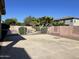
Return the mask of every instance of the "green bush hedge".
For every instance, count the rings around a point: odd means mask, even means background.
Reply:
[[[52,25],[55,26],[64,26],[66,25],[62,22],[53,22]]]
[[[20,27],[19,29],[19,33],[22,35],[26,35],[27,34],[26,31],[27,33],[27,28],[23,27]]]
[[[47,27],[42,27],[41,29],[41,33],[47,33]]]
[[[40,27],[38,26],[35,27],[36,31],[40,31]]]
[[[34,29],[35,27],[36,31],[40,31],[42,33],[47,33],[47,27],[45,26],[35,26],[33,27]]]

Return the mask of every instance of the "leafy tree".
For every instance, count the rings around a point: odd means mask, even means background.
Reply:
[[[27,16],[29,17],[26,17],[24,21],[24,25],[31,25],[31,22],[33,18],[31,16]]]
[[[40,19],[40,25],[48,26],[49,25],[52,23],[53,19],[52,17],[45,16],[38,19]]]
[[[23,23],[19,22],[18,21],[16,25],[20,26],[25,25]]]
[[[8,18],[10,19],[6,19],[5,22],[6,24],[11,25],[16,25],[17,23],[17,19],[15,18]]]
[[[25,25],[29,25],[34,26],[39,25],[39,20],[37,18],[29,16],[30,17],[26,17],[24,21],[24,23]]]

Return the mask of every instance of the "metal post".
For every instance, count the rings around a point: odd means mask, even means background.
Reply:
[[[0,14],[0,40],[1,42],[1,12]],[[0,50],[1,48],[2,43],[0,42]]]
[[[0,41],[1,39],[1,11],[0,13]]]
[[[1,39],[1,14],[0,16],[0,41]]]

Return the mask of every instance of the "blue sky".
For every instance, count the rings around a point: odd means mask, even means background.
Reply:
[[[17,18],[19,22],[20,20],[22,22],[23,21],[25,17],[30,16],[38,17],[45,16],[51,16],[55,18],[60,18],[66,16],[72,16],[79,17],[79,0],[6,0],[6,15],[2,17],[4,18],[2,19],[11,18]]]

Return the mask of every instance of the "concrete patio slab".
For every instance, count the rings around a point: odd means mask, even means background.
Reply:
[[[11,57],[9,53],[12,52],[11,53],[14,57],[10,58],[10,59],[79,59],[79,41],[74,39],[74,40],[66,38],[58,37],[59,36],[54,36],[46,34],[39,34],[37,35],[23,35],[22,37],[26,38],[26,40],[22,40],[18,42],[13,46],[12,47],[12,48],[9,48],[9,51],[8,49],[6,54],[5,52],[3,52],[7,55],[7,53],[8,53],[9,56]],[[24,53],[21,51],[18,49],[13,50],[13,48],[18,48],[23,48],[27,54],[28,54],[30,58],[26,57],[27,58],[23,58],[25,57],[21,55]],[[7,44],[11,42],[9,42],[3,42],[3,46],[9,45]],[[17,54],[17,51],[18,53],[20,54]],[[17,57],[15,58],[15,55]],[[19,53],[20,52],[22,52],[22,53]]]

